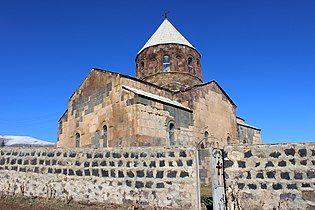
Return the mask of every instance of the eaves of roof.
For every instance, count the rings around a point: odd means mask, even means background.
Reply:
[[[147,98],[152,99],[155,101],[156,101],[164,103],[177,107],[190,111],[193,111],[187,107],[186,107],[180,103],[174,100],[161,96],[151,93],[145,91],[132,87],[126,85],[122,85],[123,88],[132,92],[138,95],[143,96]]]

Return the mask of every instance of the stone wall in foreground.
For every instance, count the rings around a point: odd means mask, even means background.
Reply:
[[[224,171],[226,188],[227,204],[230,209],[274,209],[278,210],[283,209],[287,210],[292,209],[296,210],[315,209],[315,143],[291,143],[287,144],[261,145],[232,145],[224,147]]]
[[[198,209],[198,203],[196,163],[196,154],[194,149],[182,148],[167,148],[157,147],[153,148],[148,147],[144,148],[119,148],[97,149],[64,149],[42,148],[35,149],[15,148],[0,148],[0,193],[4,196],[13,196],[17,195],[31,197],[53,198],[68,201],[72,200],[89,203],[108,203],[128,205],[132,206],[136,204],[145,207],[152,207],[176,209]]]

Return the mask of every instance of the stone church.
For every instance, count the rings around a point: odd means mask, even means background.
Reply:
[[[227,144],[254,144],[261,143],[260,129],[247,124],[243,119],[236,116],[236,104],[216,81],[204,82],[202,76],[201,56],[197,49],[165,18],[163,22],[136,55],[136,78],[119,73],[93,68],[87,77],[69,99],[68,108],[59,120],[58,139],[57,147],[92,147],[96,148],[105,147],[153,146],[194,145],[203,148],[212,145],[216,147],[222,147]]]

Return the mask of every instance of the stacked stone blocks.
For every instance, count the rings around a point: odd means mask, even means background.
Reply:
[[[226,187],[228,207],[238,209],[293,209],[315,209],[315,143],[292,143],[290,144],[258,145],[249,145],[243,146],[239,145],[227,146],[224,149],[224,172]]]
[[[197,182],[195,154],[194,149],[184,148],[163,148],[159,147],[153,148],[148,147],[146,148],[132,148],[84,149],[30,149],[4,148],[0,150],[0,178],[2,181],[0,184],[0,192],[4,195],[22,195],[30,197],[39,197],[54,198],[64,200],[72,199],[77,201],[91,203],[111,203],[127,205],[139,204],[145,207],[154,207],[184,209],[192,209],[197,208],[198,203],[197,194]]]

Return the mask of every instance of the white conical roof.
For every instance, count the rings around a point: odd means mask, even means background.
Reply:
[[[146,43],[138,53],[138,54],[144,50],[144,49],[155,45],[162,44],[168,44],[173,43],[185,45],[195,49],[189,42],[188,40],[184,38],[176,28],[165,18],[165,19],[159,27]]]

